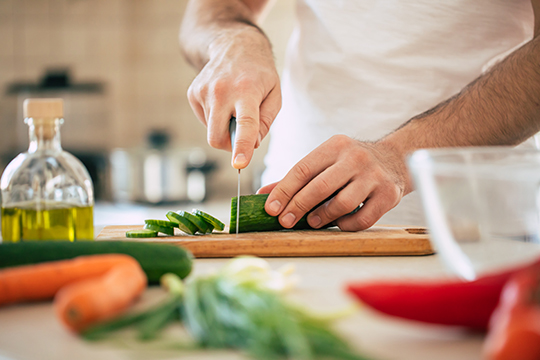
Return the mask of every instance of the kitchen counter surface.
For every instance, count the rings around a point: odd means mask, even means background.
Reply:
[[[107,360],[172,359],[188,358],[193,359],[245,359],[241,354],[234,352],[189,352],[172,349],[165,341],[184,338],[185,334],[179,325],[172,326],[165,333],[165,339],[160,342],[137,343],[124,340],[89,343],[66,331],[55,318],[51,302],[10,306],[0,309],[0,360],[97,359]],[[346,257],[324,258],[267,258],[273,269],[292,262],[300,279],[298,286],[287,295],[290,300],[315,311],[325,312],[338,311],[354,302],[343,290],[346,283],[357,280],[368,280],[392,278],[411,278],[422,279],[448,276],[436,255],[413,257]],[[336,328],[358,351],[375,359],[439,359],[457,359],[464,360],[481,358],[482,335],[469,333],[459,329],[428,325],[387,317],[361,306],[354,314],[336,323]],[[157,216],[165,209],[157,208],[131,207],[120,211],[116,205],[96,206],[96,230],[108,224],[139,224],[146,218]],[[193,275],[204,274],[224,264],[228,259],[196,259]],[[188,210],[196,207],[214,214],[228,220],[228,214],[224,214],[228,206],[224,203],[211,204],[184,207]],[[154,287],[146,291],[139,305],[144,306],[154,302],[164,295],[160,288]]]

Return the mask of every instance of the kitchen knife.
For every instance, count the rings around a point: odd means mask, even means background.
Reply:
[[[237,206],[236,229],[236,233],[238,236],[239,230],[239,223],[240,217],[239,219],[240,209],[240,193],[241,175],[241,171],[242,170],[238,169],[238,173],[237,196]],[[236,137],[236,131],[237,127],[236,118],[233,116],[230,121],[229,128],[230,135],[231,141],[231,149],[234,154],[235,139]]]

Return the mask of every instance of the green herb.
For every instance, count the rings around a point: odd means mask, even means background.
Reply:
[[[187,285],[182,315],[185,323],[190,332],[203,347],[244,349],[256,359],[281,359],[285,358],[306,359],[365,359],[352,351],[346,342],[333,332],[328,321],[313,318],[301,310],[283,301],[280,295],[272,291],[263,289],[254,282],[242,282],[218,274],[205,278],[199,278]]]
[[[178,320],[183,322],[199,347],[219,349],[227,348],[244,350],[254,358],[265,360],[298,359],[336,359],[363,360],[367,358],[356,354],[342,338],[331,330],[331,320],[316,317],[285,301],[275,289],[285,289],[291,286],[290,267],[277,271],[272,271],[263,259],[252,257],[242,257],[234,259],[217,273],[208,276],[194,278],[184,286],[180,278],[173,274],[164,274],[161,283],[169,292],[169,297],[163,303],[140,314],[129,315],[95,327],[82,334],[88,339],[99,339],[105,337],[110,332],[126,326],[136,326],[139,332],[139,339],[146,340],[155,338],[161,330],[173,321]]]

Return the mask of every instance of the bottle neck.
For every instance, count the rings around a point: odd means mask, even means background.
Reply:
[[[37,151],[50,150],[61,150],[60,127],[63,123],[63,119],[59,118],[28,118],[24,121],[29,127],[29,147],[28,152],[33,153]]]

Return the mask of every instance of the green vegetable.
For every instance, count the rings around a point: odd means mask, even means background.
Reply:
[[[279,223],[278,217],[269,215],[266,211],[264,207],[269,194],[256,194],[252,195],[240,196],[240,213],[239,232],[268,231],[273,231],[286,229]],[[236,233],[237,207],[237,197],[231,198],[231,212],[229,233]],[[292,229],[294,230],[313,229],[307,222],[307,217],[311,210],[298,221]],[[313,210],[317,208],[329,200],[338,193],[336,192],[313,208]],[[359,206],[349,214],[353,214],[359,210],[362,205]],[[334,225],[330,223],[322,228],[326,228]]]
[[[194,235],[198,229],[197,226],[184,216],[183,216],[178,213],[171,211],[169,211],[166,215],[171,221],[175,223],[175,226],[179,227],[180,230],[190,235]]]
[[[144,226],[144,229],[147,229],[163,233],[167,235],[173,236],[174,234],[174,228],[172,227],[164,227],[156,225],[146,223]]]
[[[219,231],[223,231],[225,227],[225,224],[213,216],[203,211],[195,209],[193,209],[192,213],[196,215],[201,217],[209,223],[213,225],[215,229]]]
[[[160,277],[166,273],[173,273],[184,279],[191,272],[193,255],[187,250],[176,245],[123,241],[90,241],[76,242],[54,241],[28,241],[30,242],[8,243],[0,244],[0,268],[39,263],[73,258],[77,256],[112,253],[117,253],[130,255],[138,261],[145,272],[150,283],[159,282]]]
[[[279,222],[278,217],[269,215],[264,208],[268,194],[258,194],[254,195],[240,196],[240,213],[239,232],[266,231],[282,230],[285,229]],[[237,207],[237,198],[233,197],[231,203],[231,217],[229,231],[231,233],[236,233]],[[307,214],[300,219],[293,229],[297,230],[306,229],[312,229],[307,222]]]
[[[150,219],[146,219],[148,220],[145,220],[145,224],[153,225],[161,227],[168,227],[172,228],[176,227],[176,223],[175,223],[171,221],[161,220]]]
[[[157,236],[158,232],[153,230],[147,229],[141,229],[139,230],[130,230],[126,232],[126,237],[131,238],[146,238],[155,237]]]
[[[207,220],[201,216],[196,214],[193,210],[191,213],[191,214],[197,218],[205,224],[206,228],[206,230],[205,234],[207,234],[212,233],[214,229],[214,225],[212,224]]]
[[[356,354],[343,339],[331,330],[331,320],[313,317],[301,309],[286,303],[277,292],[269,290],[269,286],[278,275],[272,272],[264,260],[252,257],[235,258],[220,271],[209,276],[195,278],[184,287],[180,279],[174,274],[165,274],[162,278],[162,285],[168,289],[170,294],[169,298],[156,307],[139,314],[129,315],[95,327],[83,334],[88,339],[100,339],[111,331],[127,326],[136,326],[139,330],[139,339],[150,339],[156,337],[161,329],[180,315],[179,319],[183,321],[189,331],[200,347],[211,348],[228,348],[245,350],[256,359],[335,359],[364,360],[365,358]],[[281,276],[286,276],[285,272],[281,272]]]
[[[203,234],[207,233],[208,229],[208,227],[207,223],[199,218],[199,217],[192,214],[186,211],[178,211],[179,215],[184,217],[190,221],[197,227],[197,231],[198,231]]]
[[[316,319],[299,308],[286,303],[277,293],[261,287],[257,278],[251,279],[243,273],[239,277],[221,273],[204,278],[198,278],[188,284],[184,296],[183,319],[192,336],[204,347],[213,348],[233,348],[245,350],[256,359],[354,359],[359,360],[365,358],[355,354],[345,341],[332,331],[329,320]]]

